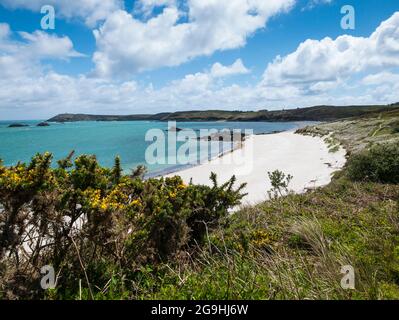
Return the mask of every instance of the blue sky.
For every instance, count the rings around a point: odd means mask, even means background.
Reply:
[[[399,18],[395,14],[399,9],[399,2],[391,0],[270,0],[267,6],[263,0],[233,0],[228,2],[220,0],[145,0],[135,1],[103,0],[93,7],[93,1],[79,1],[49,0],[0,0],[0,81],[5,82],[0,91],[0,119],[24,119],[45,118],[60,112],[111,113],[125,114],[214,108],[227,109],[274,109],[309,106],[315,104],[345,104],[390,103],[399,100],[392,92],[396,91],[399,63]],[[43,4],[54,4],[56,15],[56,30],[41,30],[40,23],[42,16],[40,9]],[[340,10],[343,5],[351,5],[356,9],[356,30],[342,30],[340,23],[342,16]],[[379,26],[385,22],[385,28],[378,30]]]

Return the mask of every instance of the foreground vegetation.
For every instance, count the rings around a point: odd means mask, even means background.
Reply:
[[[50,154],[36,156],[29,165],[20,164],[10,168],[0,167],[0,263],[0,298],[83,299],[399,299],[399,132],[396,128],[399,118],[394,112],[373,117],[321,125],[304,129],[300,133],[322,136],[333,144],[343,143],[349,151],[349,160],[345,169],[337,173],[329,186],[310,191],[301,195],[290,194],[283,196],[289,188],[290,176],[276,172],[269,174],[274,190],[268,191],[272,199],[253,207],[245,207],[229,216],[228,211],[242,200],[242,186],[234,187],[234,178],[220,187],[213,175],[214,187],[184,185],[180,178],[143,181],[139,170],[128,176],[122,176],[118,158],[113,169],[100,168],[93,157],[81,156],[72,165],[70,157],[60,162],[58,169],[50,169]],[[57,287],[45,291],[40,288],[40,268],[44,265],[53,265],[57,274]],[[352,265],[355,271],[355,290],[344,290],[341,286],[341,266]]]
[[[118,157],[112,170],[99,167],[95,157],[80,156],[71,164],[71,156],[59,162],[58,169],[51,169],[51,155],[47,153],[36,155],[28,165],[20,164],[10,168],[0,167],[0,200],[2,207],[0,213],[0,293],[3,298],[43,298],[48,294],[55,298],[100,297],[102,292],[113,294],[106,289],[117,280],[119,290],[126,288],[132,298],[141,288],[135,288],[136,279],[141,277],[142,270],[156,269],[160,264],[177,259],[184,252],[193,254],[204,242],[206,234],[214,229],[231,208],[238,204],[243,196],[240,191],[243,186],[234,189],[234,178],[219,187],[213,174],[214,187],[184,185],[179,177],[164,179],[143,180],[138,171],[129,176],[122,176]],[[46,292],[40,287],[41,267],[51,265],[57,273],[56,290]],[[125,292],[120,290],[118,297],[123,297]]]

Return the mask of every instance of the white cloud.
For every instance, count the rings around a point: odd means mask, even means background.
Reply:
[[[40,31],[36,31],[33,33],[19,32],[20,36],[28,43],[22,45],[26,51],[26,53],[35,58],[39,58],[40,59],[44,58],[65,59],[76,57],[81,57],[85,55],[77,52],[73,49],[73,44],[71,40],[67,37],[60,37],[53,35]]]
[[[144,17],[149,17],[152,13],[155,8],[159,7],[176,5],[176,0],[137,0],[135,3],[135,13],[144,15]]]
[[[227,1],[213,0],[187,0],[187,11],[182,11],[172,2],[158,15],[146,21],[140,21],[125,11],[121,10],[112,13],[101,27],[94,31],[97,47],[93,60],[96,65],[97,74],[101,76],[107,76],[123,74],[127,75],[145,70],[166,66],[175,66],[199,56],[210,55],[217,51],[232,49],[244,46],[248,37],[257,30],[264,27],[269,19],[273,16],[290,9],[296,0],[231,0]],[[152,5],[159,4],[159,1],[151,1]],[[181,22],[181,17],[185,17],[186,22]],[[166,5],[166,0],[161,2]]]
[[[241,59],[237,59],[231,66],[225,66],[219,63],[215,63],[212,67],[211,69],[211,73],[213,77],[222,77],[239,74],[247,74],[251,72],[244,66],[244,65]]]
[[[246,68],[241,59],[237,59],[232,65],[226,66],[218,62],[212,65],[209,71],[194,73],[196,74],[188,74],[183,78],[178,80],[172,81],[170,85],[165,88],[171,92],[173,91],[177,98],[180,92],[181,95],[190,94],[210,92],[218,86],[222,85],[224,83],[217,80],[228,77],[237,75],[241,75],[250,73],[250,71]]]
[[[362,79],[362,84],[364,84],[369,92],[371,93],[376,100],[388,101],[395,102],[399,102],[399,74],[386,71],[382,72],[368,75]]]
[[[269,64],[264,74],[264,85],[271,85],[294,84],[304,87],[308,87],[319,83],[332,82],[342,80],[361,72],[366,72],[370,69],[375,68],[389,68],[399,66],[399,11],[390,18],[382,23],[371,36],[367,38],[345,35],[341,36],[334,40],[328,37],[319,41],[315,40],[307,40],[299,45],[296,51],[284,57],[277,57],[273,62]]]
[[[8,24],[0,24],[0,53],[4,55],[9,54],[16,56],[20,56],[30,60],[40,60],[48,58],[57,59],[65,59],[84,56],[84,55],[74,50],[72,41],[66,36],[60,37],[54,34],[50,34],[42,31],[36,31],[32,33],[24,32],[17,32],[22,39],[22,41],[11,40],[11,36],[12,32]]]
[[[76,18],[83,19],[88,26],[94,27],[98,21],[101,21],[106,19],[108,15],[117,10],[123,8],[123,0],[78,0],[80,1],[72,0],[0,0],[0,5],[13,9],[27,9],[36,12],[40,12],[41,7],[45,5],[51,5],[55,7],[57,17],[59,15],[66,18]]]
[[[399,100],[399,53],[398,49],[399,31],[399,13],[395,13],[391,18],[384,22],[368,37],[342,36],[334,40],[327,38],[319,41],[311,40],[304,41],[293,53],[284,57],[279,57],[266,68],[263,78],[255,85],[231,84],[223,79],[229,76],[247,74],[248,70],[240,58],[230,65],[217,63],[200,72],[187,75],[160,88],[155,88],[150,84],[83,76],[75,77],[58,74],[43,68],[39,62],[47,57],[62,57],[67,58],[75,55],[72,47],[62,38],[52,39],[60,49],[48,49],[42,43],[44,35],[22,34],[22,41],[12,41],[8,25],[0,25],[0,78],[0,116],[7,117],[20,113],[17,118],[44,118],[63,112],[106,113],[121,113],[125,114],[198,109],[276,109],[324,104],[344,105],[351,104],[391,103]]]
[[[10,32],[10,28],[8,24],[4,23],[0,23],[0,40],[5,39],[9,37],[11,30]]]
[[[74,50],[72,41],[67,37],[60,37],[46,33],[42,31],[36,31],[32,33],[23,32],[19,32],[19,36],[21,37],[21,41],[11,40],[12,32],[8,24],[3,24],[0,24],[0,76],[6,80],[9,78],[18,78],[28,76],[39,75],[42,68],[40,62],[46,59],[60,59],[67,60],[71,58],[82,57],[85,56]]]
[[[398,83],[399,85],[399,74],[397,74],[390,72],[388,72],[384,71],[386,72],[382,72],[375,74],[371,74],[363,78],[362,82],[367,85],[373,85],[390,84],[394,84]]]
[[[311,9],[319,5],[329,4],[333,2],[333,0],[309,0],[307,4],[304,8],[304,10]]]
[[[0,115],[13,114],[19,110],[23,110],[24,114],[19,118],[30,117],[45,117],[62,112],[107,113],[113,113],[158,112],[160,108],[167,112],[171,105],[175,108],[185,109],[194,106],[200,107],[213,106],[227,108],[239,103],[247,90],[236,85],[225,87],[218,81],[222,78],[243,73],[243,70],[247,70],[240,59],[228,67],[218,63],[212,66],[209,70],[186,76],[179,80],[173,81],[163,88],[155,89],[150,85],[146,86],[140,85],[133,81],[119,82],[83,76],[77,77],[68,76],[42,70],[38,70],[34,73],[25,70],[13,76],[0,77]],[[211,70],[215,70],[215,65],[224,70],[224,74],[213,74]],[[251,99],[251,94],[246,98]],[[2,62],[0,57],[0,68]]]

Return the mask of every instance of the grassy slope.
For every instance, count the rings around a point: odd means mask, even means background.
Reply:
[[[336,141],[342,143],[349,153],[356,152],[368,147],[376,143],[386,142],[391,143],[399,143],[399,110],[392,110],[392,111],[379,114],[376,116],[367,116],[357,119],[349,119],[337,122],[326,123],[324,124],[312,127],[308,127],[298,131],[299,133],[312,135],[325,136],[332,132],[331,138]]]
[[[329,186],[300,195],[291,195],[263,203],[255,207],[245,208],[224,222],[217,231],[209,235],[209,244],[196,258],[184,256],[176,264],[163,266],[155,274],[150,271],[139,282],[135,298],[166,299],[386,299],[399,298],[399,186],[373,183],[357,183],[348,181],[343,170]],[[398,131],[399,113],[386,113],[376,118],[370,117],[320,125],[306,129],[303,133],[323,135],[333,132],[334,141],[341,141],[352,154],[373,143],[385,142],[398,143],[399,135]],[[340,286],[341,277],[340,267],[349,264],[356,269],[356,290],[343,290]]]

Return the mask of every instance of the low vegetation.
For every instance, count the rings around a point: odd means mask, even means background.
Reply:
[[[398,147],[397,114],[390,114],[319,125],[300,130],[302,134],[309,134],[331,139],[333,145],[343,144],[349,152],[348,165],[337,173],[330,185],[298,195],[289,192],[291,176],[279,171],[268,173],[273,186],[270,200],[253,207],[244,207],[232,214],[227,213],[242,200],[242,186],[234,186],[234,179],[223,185],[218,185],[216,177],[212,175],[213,187],[184,185],[180,178],[142,180],[144,168],[139,168],[130,176],[122,176],[118,158],[113,169],[100,168],[94,157],[79,156],[72,166],[71,156],[59,162],[58,169],[50,169],[51,154],[37,155],[30,164],[19,164],[14,167],[0,167],[0,295],[3,299],[37,298],[42,299],[399,299],[399,220]],[[55,289],[44,290],[40,289],[40,268],[45,265],[52,265],[58,277]],[[341,266],[352,265],[355,271],[355,290],[341,288]]]
[[[313,126],[306,127],[297,131],[297,133],[307,135],[323,137],[330,146],[337,145],[338,142],[343,145],[350,155],[369,148],[374,145],[383,143],[390,144],[399,144],[399,110],[393,108],[392,110],[376,114],[372,114],[368,116],[364,115],[363,117],[351,118],[335,122],[331,122]]]
[[[226,221],[226,225],[210,234],[209,241],[204,247],[200,255],[188,261],[177,261],[164,267],[161,281],[157,280],[157,274],[149,273],[151,291],[145,290],[141,298],[160,299],[359,299],[399,299],[399,293],[399,229],[398,202],[393,200],[399,198],[399,187],[394,185],[384,185],[372,183],[355,183],[343,179],[334,182],[328,187],[301,195],[291,195],[266,202],[255,207],[245,208]],[[344,290],[341,286],[341,266],[352,265],[355,271],[355,290]]]
[[[352,156],[348,164],[348,174],[351,179],[357,181],[368,181],[384,183],[399,184],[399,144],[383,144],[379,145],[376,145],[370,148]]]
[[[136,287],[136,279],[141,277],[142,270],[157,269],[163,263],[180,259],[180,255],[189,254],[196,255],[196,251],[202,246],[208,234],[219,225],[221,219],[227,215],[229,209],[240,203],[242,186],[234,188],[235,177],[223,185],[217,185],[216,176],[212,175],[213,187],[185,185],[179,177],[163,179],[141,180],[143,170],[137,169],[132,177],[121,175],[120,160],[116,159],[114,169],[101,168],[94,157],[79,156],[72,165],[70,157],[59,162],[58,169],[51,169],[51,154],[36,155],[29,164],[18,164],[12,168],[0,167],[0,290],[1,298],[45,298],[48,293],[49,297],[73,299],[80,297],[96,298],[109,293],[107,287],[116,280],[120,285],[119,289],[126,288],[132,297],[141,289]],[[57,273],[57,290],[45,292],[40,286],[41,267],[51,265]],[[80,289],[84,280],[84,290]]]

